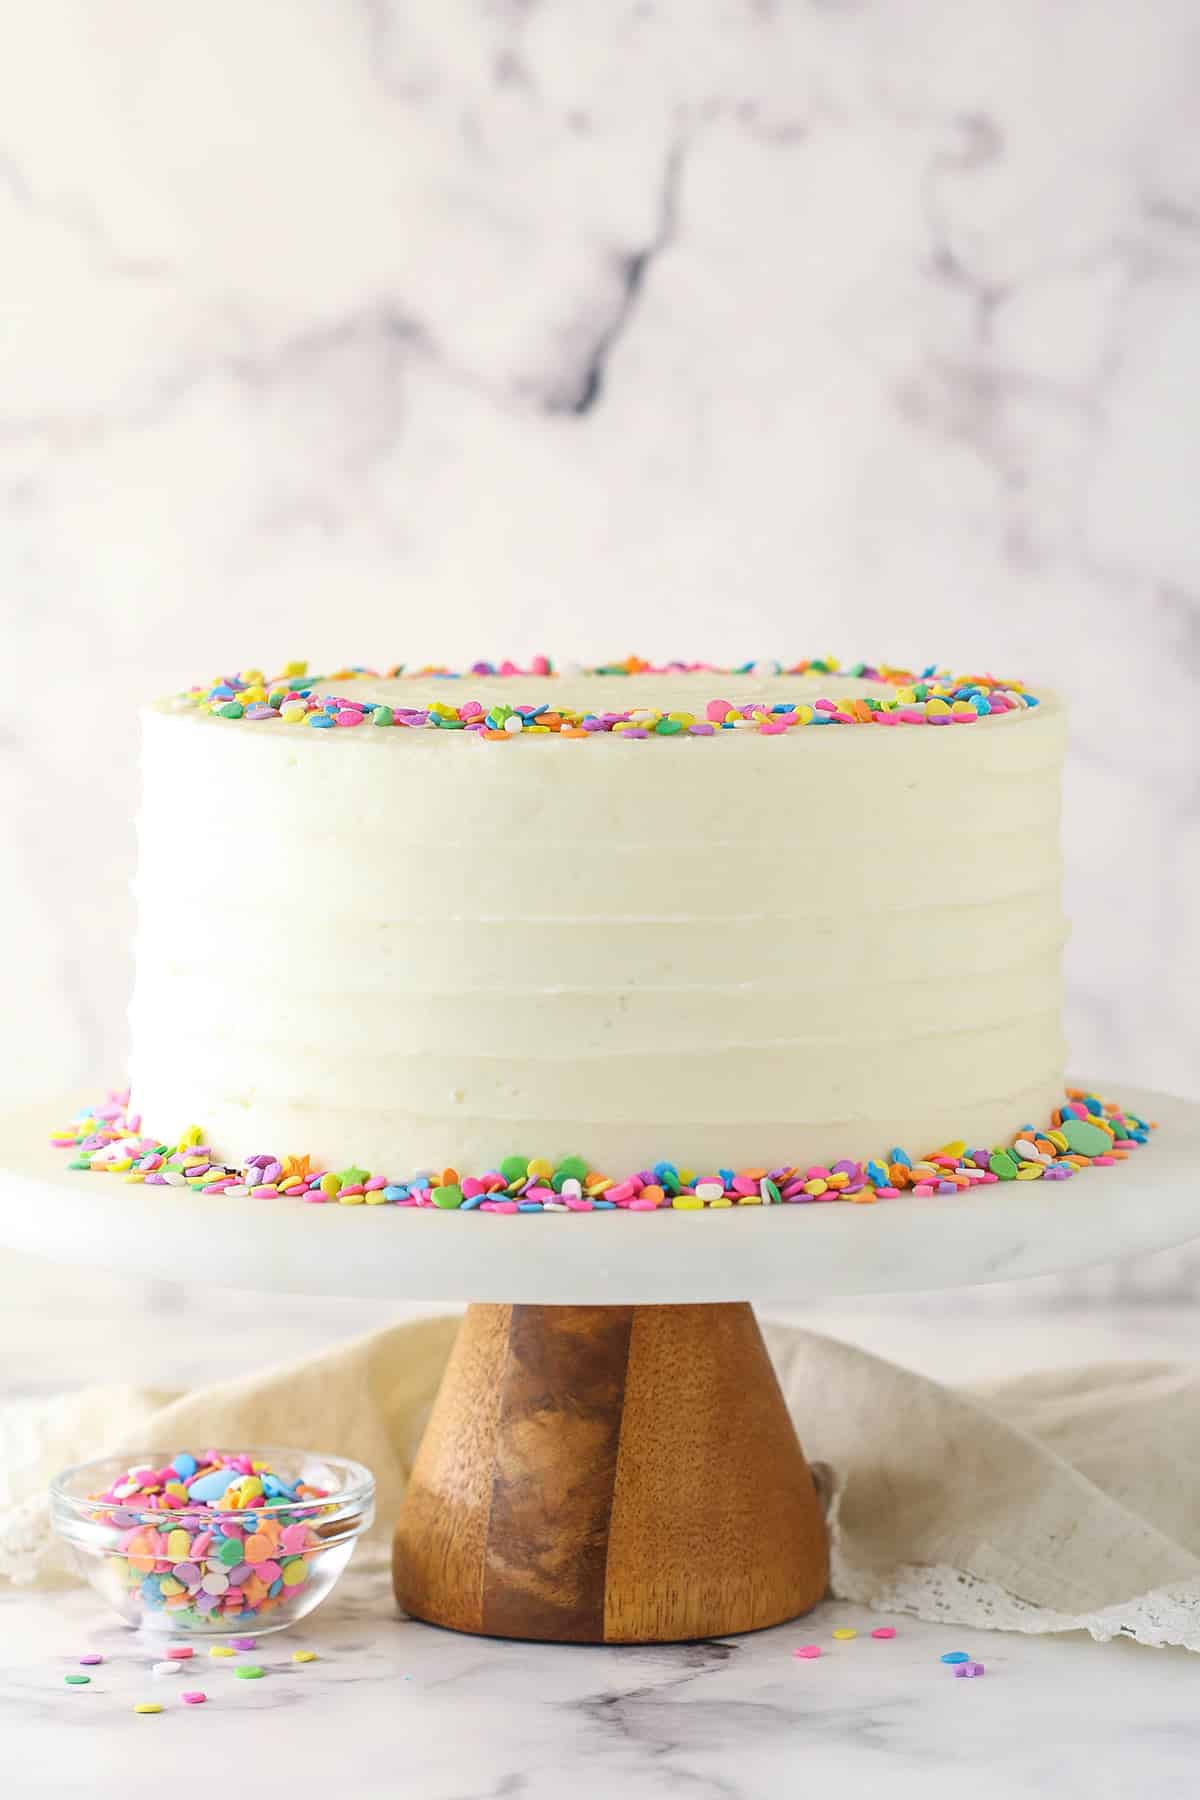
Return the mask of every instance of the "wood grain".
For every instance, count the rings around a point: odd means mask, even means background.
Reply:
[[[505,1365],[511,1308],[501,1305],[470,1306],[457,1335],[409,1482],[396,1529],[393,1548],[393,1581],[407,1611],[461,1631],[483,1631],[483,1581],[501,1391],[498,1378]]]
[[[794,1616],[820,1599],[827,1581],[825,1530],[813,1485],[750,1306],[741,1304],[649,1307],[471,1307],[442,1384],[397,1525],[393,1566],[397,1597],[413,1616],[483,1634],[585,1642],[654,1642],[754,1629]]]

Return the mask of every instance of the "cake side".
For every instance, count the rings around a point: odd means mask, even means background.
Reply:
[[[1049,1115],[1062,1093],[1059,801],[1065,727],[1061,706],[1049,696],[1039,706],[980,719],[968,730],[725,731],[719,744],[683,734],[637,748],[610,734],[576,750],[549,737],[495,749],[469,732],[245,730],[192,710],[146,713],[131,1080],[146,1127],[170,1141],[195,1120],[229,1157],[276,1146],[378,1170],[489,1169],[512,1150],[558,1159],[574,1153],[618,1176],[666,1157],[697,1169],[815,1163],[907,1145],[919,1153],[956,1138],[989,1144]],[[712,675],[673,674],[668,683],[614,679],[624,706],[704,708],[718,684]],[[879,684],[753,676],[720,683],[768,706],[775,694],[877,692]],[[203,846],[219,847],[221,874],[205,878]]]

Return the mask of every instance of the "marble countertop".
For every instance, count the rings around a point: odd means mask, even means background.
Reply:
[[[354,1564],[326,1605],[294,1631],[263,1639],[255,1657],[268,1671],[259,1683],[235,1679],[228,1663],[198,1657],[207,1706],[184,1707],[178,1682],[150,1676],[151,1652],[82,1588],[35,1594],[0,1586],[0,1737],[6,1769],[21,1770],[13,1797],[90,1793],[103,1800],[154,1800],[229,1787],[258,1798],[334,1789],[368,1800],[575,1800],[683,1796],[691,1800],[771,1800],[800,1790],[980,1800],[1194,1794],[1200,1723],[1195,1700],[1200,1663],[1183,1653],[1070,1637],[971,1634],[899,1618],[894,1641],[871,1641],[864,1611],[833,1602],[799,1623],[727,1642],[635,1649],[544,1646],[462,1637],[399,1618],[383,1571]],[[14,1258],[0,1330],[0,1395],[36,1396],[79,1381],[98,1352],[109,1376],[191,1382],[230,1373],[237,1362],[274,1360],[378,1321],[368,1308],[209,1291],[204,1309],[173,1286],[151,1294],[115,1277],[90,1276],[85,1297],[70,1272]],[[834,1304],[793,1316],[931,1374],[944,1373],[950,1357],[961,1380],[1054,1363],[1193,1354],[1195,1309],[1185,1299],[1136,1302],[1135,1267],[1124,1303],[1044,1282],[913,1300]],[[983,1680],[957,1681],[937,1659],[947,1648],[966,1648],[987,1666]],[[106,1656],[89,1687],[67,1688],[62,1677],[91,1648]],[[817,1640],[828,1653],[813,1663],[792,1658],[793,1648]],[[138,1717],[131,1708],[144,1697],[164,1703],[163,1715]],[[860,1638],[835,1644],[832,1629],[853,1623]],[[318,1661],[293,1665],[296,1647],[315,1648]]]
[[[367,1800],[409,1795],[434,1800],[648,1800],[683,1794],[698,1800],[766,1800],[805,1790],[928,1800],[1049,1795],[1068,1800],[1153,1792],[1158,1800],[1194,1795],[1200,1723],[1196,1710],[1197,1663],[1186,1654],[1072,1637],[1039,1639],[987,1633],[967,1644],[959,1631],[898,1618],[891,1642],[865,1635],[875,1619],[858,1608],[830,1602],[800,1623],[725,1641],[653,1648],[558,1647],[463,1637],[398,1617],[384,1571],[351,1570],[323,1609],[293,1631],[262,1639],[252,1658],[267,1670],[261,1682],[236,1679],[231,1661],[198,1656],[193,1681],[210,1696],[202,1709],[179,1701],[187,1681],[151,1677],[152,1651],[81,1591],[34,1598],[9,1591],[0,1600],[0,1715],[6,1766],[21,1771],[15,1797],[89,1794],[135,1800],[230,1790],[257,1797],[342,1792]],[[957,1680],[938,1658],[947,1648],[966,1648],[986,1664],[983,1679]],[[62,1678],[88,1649],[105,1656],[88,1687],[67,1687]],[[813,1662],[792,1657],[796,1644],[820,1641],[828,1653]],[[143,1698],[163,1703],[163,1714],[141,1717],[131,1710]],[[830,1633],[841,1624],[859,1628],[854,1642],[835,1642]],[[290,1658],[296,1647],[313,1648],[319,1660],[298,1666]]]

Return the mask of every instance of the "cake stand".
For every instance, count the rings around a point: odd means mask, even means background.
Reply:
[[[1200,1105],[1113,1084],[1123,1104],[1161,1124],[1150,1145],[1124,1162],[1059,1183],[997,1183],[964,1196],[683,1213],[483,1216],[202,1196],[70,1172],[47,1134],[80,1107],[70,1101],[34,1108],[3,1120],[0,1159],[0,1246],[162,1279],[185,1258],[190,1281],[230,1284],[230,1234],[256,1289],[427,1300],[471,1298],[414,1468],[394,1536],[397,1598],[413,1617],[471,1632],[557,1641],[646,1642],[717,1636],[774,1624],[808,1610],[825,1592],[828,1559],[820,1504],[749,1303],[941,1288],[1036,1276],[1168,1247],[1200,1235]]]

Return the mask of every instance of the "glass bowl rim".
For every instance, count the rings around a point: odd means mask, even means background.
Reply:
[[[249,1455],[253,1461],[283,1457],[324,1462],[347,1478],[346,1486],[325,1496],[273,1499],[234,1509],[208,1508],[203,1502],[166,1509],[151,1508],[130,1496],[124,1500],[95,1498],[68,1492],[68,1483],[90,1470],[99,1470],[121,1460],[128,1469],[144,1463],[161,1470],[171,1459],[155,1460],[160,1453],[116,1452],[69,1466],[56,1474],[48,1485],[53,1511],[85,1520],[102,1512],[122,1510],[141,1515],[151,1524],[195,1511],[217,1520],[286,1511],[290,1512],[365,1507],[373,1501],[376,1483],[373,1473],[360,1462],[331,1453],[277,1445],[256,1446],[235,1450],[209,1444],[220,1455]]]

